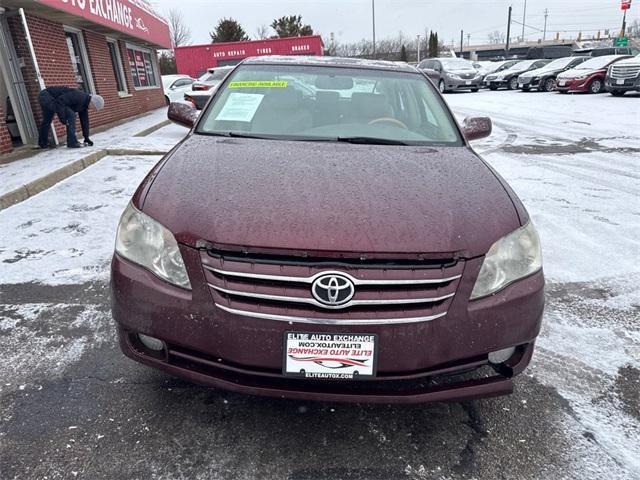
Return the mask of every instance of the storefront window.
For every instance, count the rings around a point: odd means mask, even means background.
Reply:
[[[89,80],[88,69],[86,59],[87,58],[85,49],[80,32],[70,31],[65,31],[66,40],[73,70],[78,88],[88,93],[91,93],[91,85]]]
[[[122,69],[122,63],[118,46],[117,41],[108,39],[107,42],[117,88],[119,93],[127,93],[126,84],[124,78],[124,73]]]
[[[149,51],[143,50],[128,46],[127,53],[131,72],[134,84],[137,87],[154,87],[158,86],[158,82],[153,57]]]

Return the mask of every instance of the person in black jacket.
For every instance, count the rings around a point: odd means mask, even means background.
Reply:
[[[98,111],[104,107],[104,99],[99,95],[90,95],[78,89],[60,86],[53,86],[42,90],[39,95],[39,102],[42,109],[43,117],[39,133],[39,148],[49,148],[49,142],[48,136],[53,117],[57,114],[60,121],[67,126],[67,148],[78,148],[82,146],[76,138],[76,112],[79,116],[85,144],[91,146],[89,122],[88,108],[92,104]]]

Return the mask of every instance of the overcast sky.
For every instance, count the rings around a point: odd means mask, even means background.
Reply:
[[[333,32],[337,42],[354,42],[364,38],[371,39],[371,0],[152,0],[152,4],[162,14],[173,8],[181,11],[192,32],[192,44],[206,43],[210,41],[208,33],[221,17],[231,17],[239,21],[250,37],[255,38],[257,29],[262,25],[269,25],[273,19],[284,15],[301,14],[304,22],[326,38]],[[425,28],[436,30],[441,38],[450,43],[453,38],[458,44],[461,30],[471,35],[471,44],[487,43],[487,35],[494,30],[506,31],[508,5],[513,5],[513,19],[522,23],[524,0],[375,0],[376,22],[376,35],[378,39],[397,35],[400,31],[414,39],[416,34],[424,34]],[[544,22],[544,11],[548,9],[547,39],[560,30],[563,37],[576,37],[581,30],[584,35],[590,35],[600,29],[620,29],[622,19],[619,0],[527,0],[526,24],[532,28],[525,28],[526,36],[529,40],[541,39]],[[639,19],[640,0],[634,0],[627,20]],[[514,23],[512,37],[521,35],[521,26]]]

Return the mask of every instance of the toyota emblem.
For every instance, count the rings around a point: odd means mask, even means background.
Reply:
[[[314,297],[317,301],[329,307],[342,305],[350,301],[355,293],[355,288],[353,282],[345,276],[338,274],[327,274],[319,277],[313,282],[311,290]]]

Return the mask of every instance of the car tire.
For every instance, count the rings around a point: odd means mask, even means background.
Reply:
[[[624,96],[625,92],[624,91],[616,90],[612,90],[610,91],[611,95],[618,97]]]
[[[523,92],[529,92],[531,90],[530,87],[522,87]]]
[[[568,91],[564,90],[556,90],[561,94],[568,94]]]
[[[510,90],[516,90],[518,87],[518,82],[517,77],[513,77],[508,81],[507,86],[507,88]]]
[[[490,88],[489,89],[492,91],[496,91],[497,89],[497,87],[492,85],[488,87]]]
[[[442,80],[441,79],[438,83],[438,89],[441,94],[447,93],[445,92],[447,91],[446,89],[445,82]]]
[[[541,90],[545,92],[551,92],[556,90],[556,87],[557,83],[555,78],[551,77],[550,77],[541,82]]]
[[[602,81],[598,79],[594,79],[589,85],[588,89],[590,93],[594,94],[598,94],[602,92],[603,90],[603,83]]]
[[[472,87],[471,92],[475,93],[479,91],[479,88],[473,88]]]

